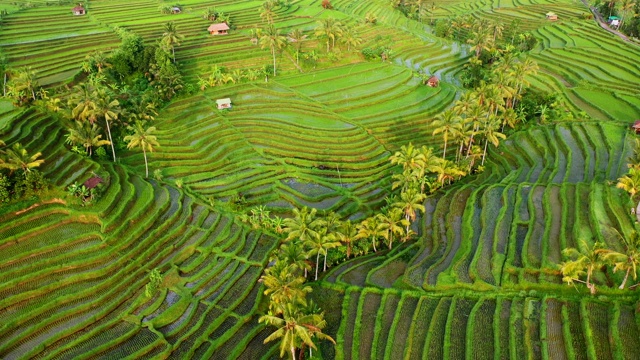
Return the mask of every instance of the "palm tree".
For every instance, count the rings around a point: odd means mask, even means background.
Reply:
[[[623,24],[626,19],[629,12],[633,12],[634,7],[636,6],[636,2],[633,0],[622,0],[622,2],[620,10],[622,14],[622,18],[621,19],[619,28],[622,28]]]
[[[619,270],[625,272],[625,275],[619,289],[624,289],[630,273],[635,281],[637,278],[637,269],[640,264],[640,234],[636,231],[634,231],[629,238],[624,237],[618,233],[625,247],[625,251],[621,253],[608,249],[603,249],[599,250],[600,253],[604,262],[614,266],[613,271],[615,272]]]
[[[377,215],[378,219],[380,223],[380,228],[383,233],[383,237],[387,242],[389,249],[392,249],[393,241],[393,235],[396,234],[401,237],[405,231],[402,226],[406,226],[408,228],[409,224],[407,220],[402,218],[403,213],[402,209],[395,207],[390,207],[386,213],[382,213]]]
[[[440,181],[441,186],[444,186],[444,182],[446,181],[450,182],[452,180],[457,176],[463,176],[467,174],[462,170],[454,163],[448,160],[443,160],[434,166],[434,170],[437,174],[437,179],[439,183]]]
[[[262,49],[268,48],[271,50],[273,61],[274,76],[276,76],[276,51],[280,49],[286,45],[286,40],[284,36],[280,35],[280,31],[276,29],[274,25],[270,24],[268,27],[261,32],[261,36],[259,41]]]
[[[322,237],[322,243],[321,243],[324,256],[323,272],[326,272],[327,264],[327,258],[328,250],[334,248],[338,247],[342,244],[341,243],[337,238],[336,240],[336,234],[331,232],[327,231],[327,235]]]
[[[330,43],[332,50],[335,46],[336,38],[342,34],[342,24],[338,21],[333,18],[326,18],[318,22],[320,26],[316,28],[315,35],[319,38],[326,38],[327,52],[328,54],[330,51]]]
[[[395,165],[398,164],[402,166],[404,170],[408,170],[412,171],[420,166],[424,161],[424,155],[419,150],[414,147],[412,143],[408,143],[410,144],[401,146],[401,150],[396,152],[390,158],[391,163]]]
[[[350,49],[353,45],[354,48],[358,46],[362,43],[362,38],[359,37],[357,32],[356,32],[355,28],[351,27],[346,27],[343,32],[343,35],[342,40],[347,46],[347,51],[350,51]]]
[[[598,269],[603,265],[601,257],[601,251],[604,247],[604,244],[596,241],[590,249],[587,244],[583,239],[581,249],[569,248],[563,249],[562,254],[569,260],[560,264],[563,275],[563,281],[566,281],[570,285],[575,281],[584,282],[578,278],[585,274],[585,268],[587,277],[585,284],[592,294],[596,293],[595,285],[590,282],[594,271]]]
[[[371,241],[374,252],[377,252],[376,244],[379,238],[383,236],[383,232],[380,226],[379,221],[377,217],[373,216],[366,219],[357,225],[357,230],[356,239],[371,239]]]
[[[119,101],[116,99],[111,99],[110,95],[105,88],[95,90],[95,96],[96,100],[95,105],[94,116],[103,118],[105,122],[109,138],[111,144],[113,159],[115,163],[116,161],[115,150],[111,133],[110,128],[110,123],[117,119],[121,111]]]
[[[152,152],[154,147],[159,147],[156,136],[152,135],[153,132],[155,132],[156,128],[152,126],[145,129],[144,127],[145,123],[140,121],[136,121],[134,126],[129,126],[128,129],[134,133],[132,135],[128,135],[124,137],[124,141],[128,142],[127,147],[128,149],[132,149],[136,147],[142,147],[145,162],[146,178],[148,178],[148,172],[147,151]]]
[[[304,241],[304,245],[309,249],[309,256],[316,255],[316,260],[315,281],[318,278],[319,260],[321,254],[325,255],[325,271],[326,269],[326,257],[328,248],[336,247],[340,245],[340,243],[335,241],[334,234],[328,234],[326,228],[321,228],[311,236]]]
[[[293,44],[296,51],[296,65],[300,64],[299,63],[299,55],[301,50],[302,42],[306,40],[308,36],[303,33],[302,30],[298,29],[293,29],[287,36],[287,41]]]
[[[432,135],[436,135],[442,133],[443,138],[444,142],[443,157],[441,158],[445,159],[446,157],[447,144],[449,137],[455,136],[455,134],[463,131],[463,126],[461,121],[461,117],[456,114],[452,109],[448,109],[436,116],[436,121],[434,121],[433,125],[435,128]]]
[[[164,31],[163,36],[161,42],[165,44],[170,47],[172,52],[173,61],[175,64],[175,46],[180,46],[180,41],[184,39],[183,35],[178,33],[177,27],[173,22],[169,22],[164,25]]]
[[[102,140],[97,124],[84,123],[79,121],[74,121],[73,126],[68,129],[69,133],[67,135],[67,141],[73,144],[80,144],[85,147],[86,152],[88,153],[90,158],[92,155],[92,148],[110,144],[109,140]]]
[[[38,167],[45,162],[43,159],[38,159],[42,154],[38,152],[30,156],[28,152],[20,143],[16,143],[11,147],[5,150],[4,149],[5,156],[5,160],[0,163],[0,168],[5,168],[9,170],[11,175],[15,170],[21,170],[25,177],[33,169]]]
[[[269,268],[261,278],[262,281],[266,288],[264,294],[270,297],[270,310],[276,314],[282,313],[285,306],[289,303],[293,303],[306,305],[305,296],[312,291],[311,287],[304,285],[306,279],[295,274],[296,269],[282,261],[278,261],[272,268]]]
[[[498,131],[500,124],[499,119],[491,115],[485,124],[483,132],[485,139],[484,149],[482,159],[481,165],[484,165],[488,144],[490,141],[497,148],[501,139],[506,139],[506,135]]]
[[[273,4],[272,6],[270,2],[265,2],[260,10],[260,17],[269,24],[273,24],[273,19],[275,15],[275,13],[273,10]]]
[[[307,255],[302,247],[296,242],[284,243],[280,248],[278,255],[278,259],[289,265],[294,273],[298,271],[304,271],[304,277],[306,278],[307,271],[311,269],[311,267],[307,261]],[[282,219],[278,217],[277,219]]]
[[[208,7],[204,12],[203,14],[203,18],[206,20],[211,21],[215,21],[218,15],[218,10],[217,12],[215,8]]]
[[[420,151],[423,156],[423,161],[419,163],[418,162],[419,166],[413,170],[413,174],[417,181],[420,185],[420,192],[424,194],[427,181],[428,183],[428,178],[427,173],[433,172],[434,166],[440,159],[435,155],[433,153],[433,148],[422,145]]]
[[[345,220],[347,221],[342,222],[340,228],[335,232],[336,238],[346,245],[347,259],[350,258],[352,250],[352,243],[356,240],[357,230],[356,226],[349,220]]]
[[[622,189],[630,194],[632,200],[635,200],[636,196],[640,191],[640,165],[629,165],[629,172],[624,176],[618,179],[616,187]]]
[[[493,43],[491,36],[487,32],[488,29],[481,29],[474,31],[471,38],[467,40],[467,43],[472,45],[470,49],[471,51],[475,51],[475,57],[479,58],[483,50],[489,51]]]
[[[406,229],[406,233],[409,234],[409,227],[411,222],[415,221],[416,217],[418,211],[425,212],[425,207],[423,203],[427,196],[418,192],[417,189],[410,188],[406,191],[401,193],[400,200],[393,204],[393,207],[396,207],[400,209],[404,212],[406,223],[405,222]]]
[[[8,93],[18,99],[19,103],[23,103],[28,95],[25,94],[30,94],[32,99],[36,100],[35,89],[39,86],[36,77],[36,72],[30,67],[26,66],[12,72],[16,75],[10,79],[8,86],[9,90]]]
[[[270,312],[266,315],[259,317],[259,323],[265,323],[279,328],[264,340],[264,344],[277,339],[282,338],[280,345],[280,356],[283,357],[286,352],[290,352],[293,360],[296,360],[296,349],[299,345],[303,344],[315,349],[317,349],[312,339],[315,335],[318,339],[325,339],[330,341],[335,344],[335,341],[329,336],[323,333],[322,330],[326,325],[323,313],[317,314],[304,314],[300,309],[299,304],[287,303],[282,314],[282,318]]]
[[[71,114],[74,119],[81,121],[88,121],[93,124],[96,120],[96,95],[94,91],[95,89],[89,84],[84,82],[74,86],[74,91],[70,96],[68,103],[69,108],[71,108]]]
[[[300,210],[296,208],[293,209],[294,217],[290,218],[284,219],[283,223],[284,227],[284,231],[288,234],[286,241],[290,241],[294,239],[298,239],[303,242],[317,235],[317,228],[322,225],[322,219],[317,219],[315,216],[318,210],[313,208],[310,211],[308,207],[304,207]]]

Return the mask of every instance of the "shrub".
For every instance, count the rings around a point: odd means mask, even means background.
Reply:
[[[11,182],[9,178],[3,174],[0,173],[0,203],[8,203],[11,199],[11,192],[12,186]]]
[[[46,182],[43,177],[42,173],[36,170],[31,171],[26,173],[26,177],[18,176],[17,177],[14,187],[14,193],[16,198],[21,198],[23,197],[28,198],[33,197],[39,195],[40,191],[46,188]]]

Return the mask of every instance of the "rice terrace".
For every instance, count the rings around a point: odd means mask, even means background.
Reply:
[[[640,0],[195,0],[0,0],[0,359],[640,359]]]

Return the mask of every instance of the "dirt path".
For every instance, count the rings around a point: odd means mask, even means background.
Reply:
[[[631,40],[624,34],[616,30],[611,29],[607,24],[600,13],[599,13],[595,7],[590,6],[587,0],[581,0],[584,5],[588,7],[594,16],[594,17],[601,27],[611,33],[618,36],[626,42],[637,45],[637,43]]]

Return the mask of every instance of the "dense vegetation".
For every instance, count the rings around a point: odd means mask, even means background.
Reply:
[[[637,283],[640,243],[636,221],[640,191],[640,146],[629,126],[640,117],[640,47],[601,28],[596,21],[616,14],[624,19],[619,30],[637,37],[638,5],[632,1],[595,1],[596,16],[580,1],[328,0],[207,1],[91,0],[83,3],[87,15],[73,16],[71,1],[0,1],[0,64],[3,86],[0,119],[0,358],[319,358],[485,358],[634,359],[640,357],[640,322]],[[209,35],[208,26],[225,23],[229,35]],[[234,108],[218,110],[216,99],[230,98]],[[559,16],[557,22],[544,18],[549,11]],[[426,86],[434,75],[439,86]]]

